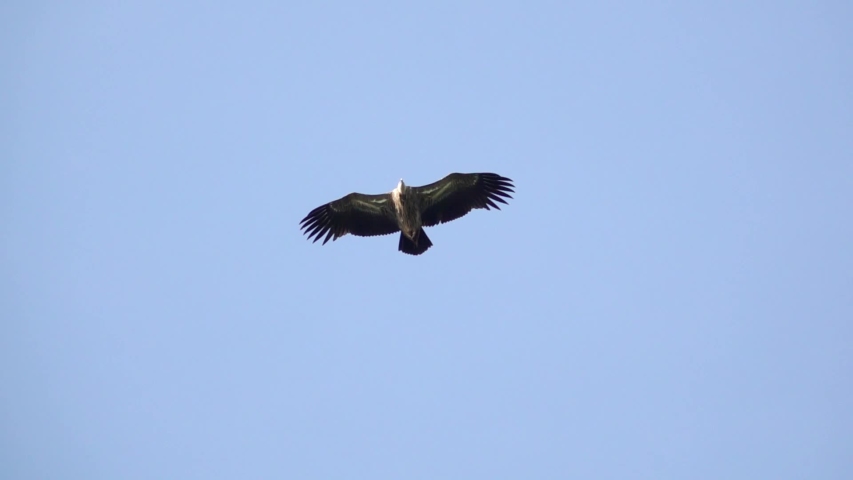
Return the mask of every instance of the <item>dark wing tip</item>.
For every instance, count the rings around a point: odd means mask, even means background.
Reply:
[[[329,205],[325,204],[314,209],[300,222],[300,229],[307,235],[307,239],[311,240],[315,243],[325,236],[323,243],[324,245],[335,233],[330,218]]]
[[[485,197],[483,200],[486,208],[492,207],[501,210],[495,202],[508,204],[505,199],[513,199],[510,193],[514,193],[514,187],[513,182],[510,178],[501,176],[493,173],[484,173],[479,175],[479,179],[482,184],[482,193]]]

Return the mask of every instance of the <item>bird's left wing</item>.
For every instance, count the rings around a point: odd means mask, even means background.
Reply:
[[[400,231],[395,218],[392,202],[389,194],[371,195],[352,193],[340,199],[323,205],[314,209],[300,222],[301,227],[308,236],[309,241],[312,237],[315,242],[325,236],[323,243],[336,239],[347,234],[359,236],[385,235]]]
[[[423,208],[421,218],[423,226],[432,226],[457,219],[467,214],[473,209],[487,209],[494,208],[500,210],[497,203],[507,203],[504,198],[512,198],[510,193],[514,192],[512,180],[493,173],[473,173],[469,174],[453,173],[440,180],[431,184],[414,188],[421,195]]]

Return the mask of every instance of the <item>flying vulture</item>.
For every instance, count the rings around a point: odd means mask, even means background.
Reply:
[[[433,245],[422,228],[458,219],[474,209],[500,209],[496,202],[506,204],[505,198],[512,198],[509,193],[514,192],[511,179],[492,173],[453,173],[432,184],[418,187],[406,186],[401,178],[395,189],[386,194],[372,195],[353,193],[314,209],[300,222],[301,228],[315,242],[325,236],[323,244],[348,234],[359,236],[387,235],[400,231],[398,250],[411,255],[420,255]]]

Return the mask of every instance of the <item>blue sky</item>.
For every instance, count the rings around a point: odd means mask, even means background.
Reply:
[[[853,476],[853,248],[853,42],[850,31],[853,9],[848,2],[476,2],[184,2],[9,2],[0,7],[0,214],[2,228],[0,373],[0,477],[105,479],[328,478],[842,479]],[[397,253],[397,236],[341,239],[323,246],[305,241],[297,223],[312,208],[352,192],[386,193],[401,179],[418,186],[455,172],[497,172],[516,181],[516,197],[500,212],[481,211],[427,231],[435,246],[420,258]]]

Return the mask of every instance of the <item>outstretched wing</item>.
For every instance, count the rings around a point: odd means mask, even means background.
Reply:
[[[324,236],[323,244],[347,234],[352,234],[358,236],[370,236],[391,234],[399,230],[393,211],[393,206],[389,194],[375,195],[368,195],[356,193],[352,193],[344,197],[316,208],[309,213],[300,223],[300,228],[315,242]]]
[[[428,185],[413,188],[421,195],[421,201],[422,209],[421,218],[423,226],[432,226],[457,219],[465,215],[473,209],[483,208],[488,210],[492,207],[501,210],[496,202],[507,204],[504,198],[512,198],[509,193],[514,192],[511,179],[492,173],[475,173],[469,174],[453,173],[440,180]]]

